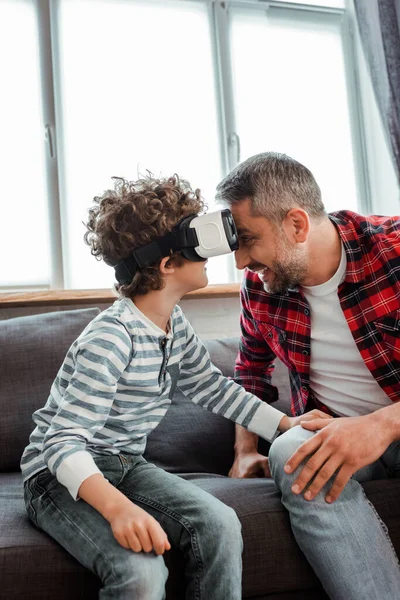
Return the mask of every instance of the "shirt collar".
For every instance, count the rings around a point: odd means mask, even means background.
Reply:
[[[340,212],[332,213],[328,215],[330,220],[335,226],[341,238],[346,254],[347,264],[345,280],[347,282],[358,283],[364,279],[364,268],[362,260],[362,252],[359,243],[359,238],[355,229],[355,225],[346,216],[348,214],[345,210]]]

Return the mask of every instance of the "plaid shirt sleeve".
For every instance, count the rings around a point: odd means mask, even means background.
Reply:
[[[238,354],[235,365],[235,380],[249,392],[255,395],[263,401],[271,403],[278,399],[278,391],[276,387],[271,384],[271,378],[274,367],[273,363],[276,357],[259,331],[258,331],[250,310],[250,304],[245,280],[241,290],[241,314],[240,318],[241,334]]]

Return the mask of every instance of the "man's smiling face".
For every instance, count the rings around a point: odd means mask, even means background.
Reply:
[[[239,248],[235,253],[236,265],[238,269],[248,268],[257,273],[263,284],[265,291],[272,293],[281,293],[300,284],[307,272],[307,257],[305,247],[290,241],[283,226],[276,226],[264,217],[252,216],[250,210],[250,200],[244,200],[230,207],[237,227],[239,239]]]

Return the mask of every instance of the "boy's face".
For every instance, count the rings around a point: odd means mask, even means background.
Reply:
[[[208,284],[207,267],[206,269],[207,261],[196,262],[184,259],[184,264],[181,266],[175,269],[176,282],[182,289],[183,294],[202,288],[206,287]]]

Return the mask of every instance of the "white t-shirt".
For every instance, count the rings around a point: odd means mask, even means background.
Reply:
[[[312,286],[301,286],[310,307],[311,320],[310,385],[315,397],[340,416],[354,416],[367,414],[392,403],[388,397],[373,377],[364,362],[355,342],[342,310],[338,296],[338,287],[344,279],[346,271],[346,254],[342,243],[342,254],[339,268],[330,280],[320,285]]]

